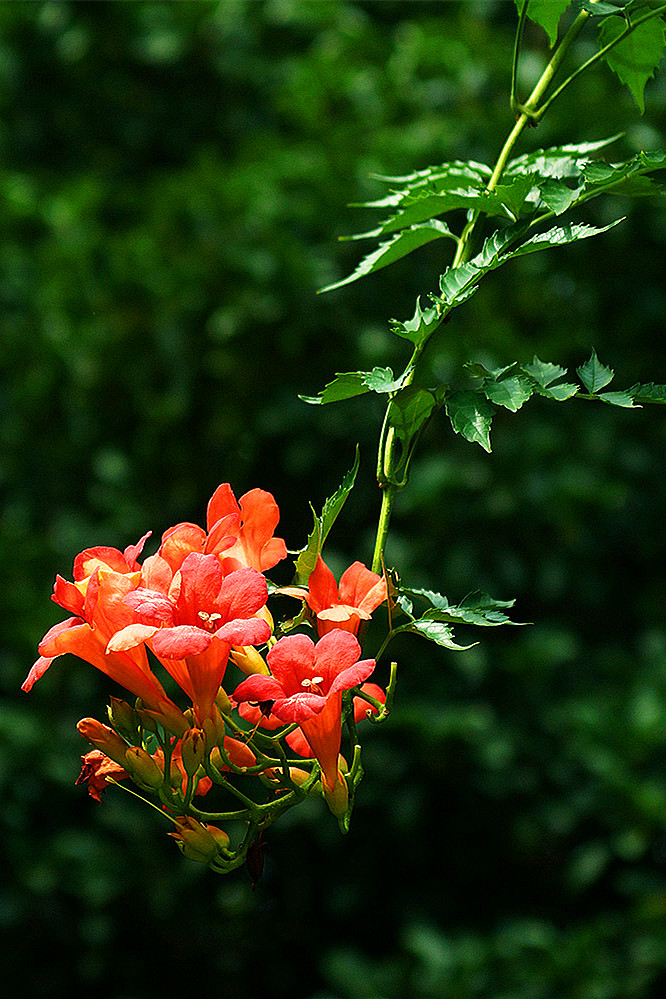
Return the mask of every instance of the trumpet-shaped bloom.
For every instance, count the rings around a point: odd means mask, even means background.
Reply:
[[[132,650],[147,642],[168,671],[193,701],[201,720],[209,715],[223,678],[231,646],[259,644],[268,640],[271,630],[267,620],[253,616],[265,605],[267,598],[267,582],[258,570],[250,568],[237,569],[226,576],[216,555],[192,552],[187,555],[178,571],[173,575],[167,562],[158,555],[145,561],[142,584],[126,594],[125,603],[133,621],[112,636],[108,645],[109,652]]]
[[[304,599],[315,615],[318,634],[322,636],[336,628],[356,634],[362,620],[369,620],[372,613],[387,597],[386,579],[366,568],[360,561],[355,561],[342,575],[338,586],[332,572],[319,555],[315,567],[308,580],[308,589],[286,588],[283,592]]]
[[[229,483],[223,483],[218,487],[208,503],[207,512],[207,530],[188,522],[179,524],[164,533],[159,553],[175,573],[190,553],[216,554],[226,573],[245,567],[254,568],[262,572],[271,568],[287,555],[286,543],[273,535],[279,520],[279,509],[272,494],[260,489],[250,490],[237,501]]]
[[[95,562],[90,576],[83,576],[72,584],[60,585],[56,582],[56,592],[59,597],[80,606],[81,616],[71,617],[50,629],[41,641],[38,649],[40,656],[33,666],[21,688],[27,692],[59,656],[70,653],[88,662],[144,701],[146,707],[150,710],[173,731],[178,733],[187,727],[187,723],[179,709],[167,696],[163,688],[150,669],[144,648],[123,649],[109,653],[106,649],[112,636],[133,620],[133,612],[124,602],[125,596],[137,586],[139,574],[132,569],[123,574],[101,566]],[[81,605],[73,592],[83,596]]]
[[[271,711],[267,715],[257,702],[244,702],[237,706],[240,716],[252,725],[258,725],[262,728],[269,730],[274,730],[286,724],[280,719]],[[303,757],[310,758],[314,756],[312,749],[300,728],[286,735],[286,742],[294,752]],[[379,709],[371,705],[361,697],[353,697],[353,705],[354,719],[357,724],[367,717],[368,711],[372,714],[377,714]],[[365,683],[359,688],[362,692],[367,694],[383,704],[386,699],[386,693],[379,685],[372,683]]]
[[[251,567],[263,572],[273,567],[287,555],[286,545],[282,539],[273,536],[279,520],[279,509],[271,493],[257,488],[246,493],[237,501],[229,484],[225,483],[217,488],[208,505],[207,512],[207,522],[210,550],[219,551],[217,538],[224,539],[229,519],[232,515],[236,517],[235,543],[227,548],[225,540],[224,553],[221,557],[225,572],[242,567]]]
[[[374,660],[359,660],[361,649],[357,639],[348,632],[338,629],[328,633],[316,644],[306,635],[287,636],[276,643],[267,656],[271,676],[255,674],[239,684],[234,694],[235,701],[272,702],[272,712],[281,722],[298,724],[314,755],[322,766],[324,784],[331,793],[342,779],[338,769],[338,758],[341,742],[341,724],[342,692],[364,682],[372,673],[376,665]]]

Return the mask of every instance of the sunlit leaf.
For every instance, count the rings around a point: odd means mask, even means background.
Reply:
[[[516,375],[497,381],[488,381],[483,384],[483,391],[486,397],[493,403],[514,412],[518,411],[534,392],[534,387],[526,376]]]
[[[451,605],[445,596],[430,590],[406,587],[402,590],[410,597],[426,601],[437,614],[437,619],[452,624],[463,624],[487,627],[492,627],[507,624],[516,625],[520,623],[512,621],[504,611],[514,606],[516,600],[500,601],[481,591],[476,591],[467,595],[459,605]]]
[[[418,634],[440,646],[457,651],[466,651],[478,643],[472,643],[468,645],[461,645],[455,642],[451,625],[426,615],[395,630],[398,632],[409,632]]]
[[[437,397],[432,391],[412,385],[406,387],[391,400],[387,416],[388,426],[392,427],[398,438],[404,446],[408,447],[414,436],[430,417],[433,411],[439,404]]]
[[[608,404],[624,408],[641,408],[637,406],[633,397],[628,390],[624,391],[616,391],[605,393],[601,393],[596,397]]]
[[[644,92],[647,81],[654,75],[661,61],[666,43],[665,25],[660,17],[656,16],[638,25],[631,33],[616,44],[605,56],[605,60],[622,82],[627,85],[641,113],[644,111]],[[608,17],[600,23],[600,47],[604,47],[620,36],[625,29],[624,20],[616,17]]]
[[[606,139],[576,144],[570,144],[538,150],[524,154],[510,161],[505,170],[504,176],[510,176],[516,174],[538,174],[543,177],[552,178],[573,177],[580,173],[584,166],[591,161],[590,154],[618,140],[619,134]]]
[[[594,16],[618,15],[623,16],[623,10],[632,0],[600,0],[582,0],[581,4],[581,8]]]
[[[577,368],[577,372],[583,383],[589,392],[594,394],[598,392],[612,381],[614,374],[613,370],[601,364],[595,351],[593,350],[591,357],[586,363]]]
[[[299,552],[295,565],[295,583],[303,585],[307,584],[310,575],[314,568],[327,536],[335,521],[343,507],[350,492],[353,487],[360,463],[360,453],[357,445],[354,463],[351,469],[346,473],[340,486],[332,496],[325,500],[320,517],[314,514],[314,527],[308,538],[308,544]]]
[[[564,401],[578,393],[578,386],[572,383],[557,382],[558,380],[567,374],[567,370],[560,366],[547,362],[543,362],[535,355],[533,361],[523,365],[522,370],[534,380],[536,392],[540,395],[555,401]]]
[[[381,244],[361,261],[354,272],[345,278],[320,289],[322,293],[341,287],[391,264],[405,256],[414,250],[434,240],[447,236],[453,238],[451,233],[447,226],[435,219],[423,225],[414,226],[401,232],[392,239]]]
[[[390,320],[391,332],[419,346],[438,328],[442,321],[442,317],[436,307],[432,306],[424,311],[421,307],[420,299],[417,299],[415,313],[411,320],[400,322],[396,320]]]
[[[376,367],[370,371],[361,371],[336,374],[335,378],[325,386],[321,393],[316,396],[298,396],[302,401],[315,405],[324,404],[340,401],[373,391],[379,393],[388,393],[397,390],[401,384],[401,379],[394,379],[393,371],[389,368]]]
[[[491,452],[490,437],[491,423],[495,410],[480,392],[470,391],[457,391],[446,397],[445,405],[446,411],[455,432],[460,434],[470,442],[480,444],[487,452]]]

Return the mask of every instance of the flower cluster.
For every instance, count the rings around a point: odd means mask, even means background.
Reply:
[[[254,849],[262,832],[283,812],[311,794],[321,794],[343,829],[347,829],[355,787],[361,775],[356,724],[367,716],[385,717],[385,690],[368,680],[375,668],[375,659],[362,658],[358,629],[387,597],[386,581],[357,561],[343,573],[339,585],[319,554],[306,586],[274,587],[264,575],[288,556],[285,542],[275,535],[280,513],[272,494],[255,488],[237,500],[228,484],[220,485],[208,503],[206,528],[183,522],[165,531],[157,552],[140,560],[149,533],[123,551],[103,546],[83,550],[74,561],[72,581],[56,576],[53,600],[72,615],[49,630],[39,645],[39,656],[22,687],[28,692],[57,658],[69,652],[93,665],[135,697],[134,704],[112,696],[106,725],[91,717],[79,721],[78,731],[94,748],[83,756],[79,779],[98,802],[107,785],[131,779],[141,792],[153,795],[176,830],[171,834],[184,854],[221,872],[239,867]],[[301,600],[302,612],[276,626],[268,607],[269,592]],[[223,802],[212,811],[202,810],[202,799],[216,789]],[[341,754],[343,726],[349,734],[351,767]],[[227,824],[225,831],[210,820]]]

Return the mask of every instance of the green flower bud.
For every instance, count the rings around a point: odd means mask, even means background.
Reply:
[[[162,770],[153,757],[142,747],[130,747],[126,750],[124,764],[126,770],[141,787],[150,790],[156,790],[162,785],[164,778]]]
[[[202,763],[205,755],[206,739],[203,731],[199,728],[192,728],[183,734],[181,745],[181,755],[183,764],[185,771],[188,776],[194,776]]]

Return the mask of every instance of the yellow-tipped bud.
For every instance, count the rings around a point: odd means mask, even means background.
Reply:
[[[224,832],[216,827],[207,827],[190,816],[177,817],[178,831],[167,834],[175,839],[180,850],[187,858],[197,862],[209,864],[219,853],[218,840],[222,840],[219,845],[223,847],[227,846],[229,841]]]
[[[293,767],[289,767],[288,772],[289,778],[296,786],[301,787],[310,779],[311,774],[301,768]],[[277,786],[288,786],[285,781],[282,769],[277,767],[272,767],[265,770],[263,773],[271,782]],[[321,787],[317,781],[311,791],[315,788],[319,791]]]
[[[231,715],[232,711],[232,707],[230,699],[228,695],[224,689],[221,686],[215,700],[215,704],[222,715]]]
[[[164,778],[162,770],[154,758],[142,747],[130,747],[125,751],[124,767],[140,787],[150,790],[155,790],[161,786]]]
[[[131,741],[138,737],[138,721],[136,713],[134,709],[130,704],[123,700],[115,697],[111,697],[107,710],[108,717],[112,727],[119,733]]]
[[[215,703],[212,708],[211,713],[204,721],[202,726],[207,742],[211,746],[217,744],[223,740],[225,733],[225,727],[223,718]]]
[[[181,755],[183,764],[185,771],[188,776],[194,776],[202,763],[205,755],[206,741],[203,729],[198,728],[191,728],[183,735],[181,745]]]
[[[338,772],[338,778],[335,784],[332,788],[327,785],[326,781],[322,781],[322,792],[329,809],[334,816],[339,819],[343,817],[347,811],[348,807],[348,791],[347,784],[341,772]]]
[[[230,654],[230,659],[247,675],[259,674],[264,675],[269,675],[269,669],[265,661],[259,652],[253,647],[248,646],[244,647],[234,647]]]

